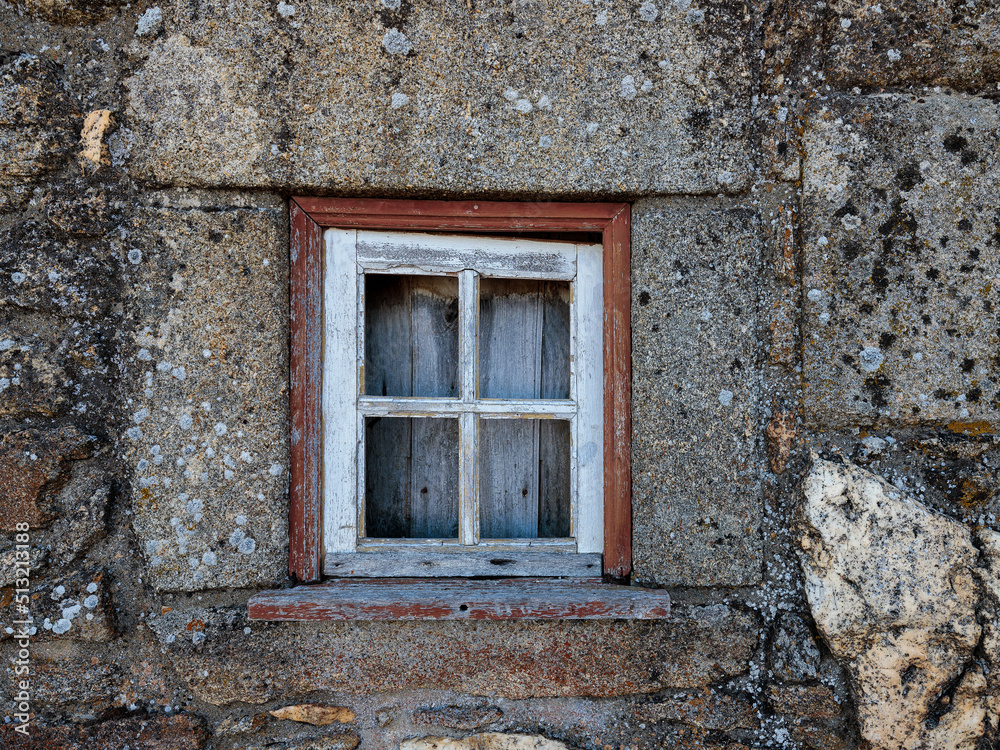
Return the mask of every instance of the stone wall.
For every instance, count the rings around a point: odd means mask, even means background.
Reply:
[[[692,749],[987,748],[1000,740],[1000,499],[998,278],[1000,271],[1000,8],[982,0],[650,0],[392,0],[285,2],[202,0],[131,4],[113,0],[13,0],[0,4],[0,645],[3,747],[261,748]],[[304,624],[248,621],[247,598],[286,581],[288,546],[288,197],[296,195],[627,201],[632,204],[634,585],[669,588],[675,607],[663,621]],[[15,733],[17,523],[30,527],[32,736]]]

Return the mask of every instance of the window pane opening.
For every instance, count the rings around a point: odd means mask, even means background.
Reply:
[[[459,518],[459,423],[453,418],[370,417],[365,419],[365,536],[371,538],[457,539]]]
[[[480,532],[483,539],[563,538],[571,536],[571,499],[570,422],[566,420],[542,419],[482,419],[480,423],[479,485],[480,495]]]
[[[366,274],[365,279],[365,394],[374,396],[419,397],[457,397],[458,390],[458,279],[454,277]]]
[[[483,278],[480,283],[479,321],[480,335],[479,363],[480,367],[480,394],[482,398],[551,399],[570,399],[570,283],[566,281],[536,281]]]

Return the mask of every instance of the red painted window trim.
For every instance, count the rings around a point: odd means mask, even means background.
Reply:
[[[622,203],[569,203],[385,200],[294,197],[291,201],[291,473],[289,527],[290,544],[289,575],[303,583],[321,579],[322,551],[321,420],[322,334],[322,233],[328,227],[438,231],[478,231],[601,232],[604,250],[605,518],[604,575],[624,580],[631,572],[631,448],[630,205]]]

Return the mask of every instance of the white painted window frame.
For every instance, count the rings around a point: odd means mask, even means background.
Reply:
[[[496,554],[503,553],[503,575],[600,575],[604,540],[603,249],[601,245],[532,240],[330,228],[324,231],[323,452],[323,528],[324,572],[328,575],[495,575]],[[373,416],[459,415],[459,539],[364,539],[364,419]],[[459,394],[457,398],[377,397],[364,395],[364,274],[386,273],[455,276],[459,283]],[[571,422],[571,539],[479,539],[477,419],[533,416],[567,419]],[[484,278],[564,280],[570,282],[570,398],[565,400],[481,399],[477,392],[478,284]]]

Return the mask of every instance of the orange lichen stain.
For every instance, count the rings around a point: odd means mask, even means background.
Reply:
[[[186,627],[187,631],[196,630],[203,630],[205,626],[204,622],[199,619],[189,622]]]
[[[5,608],[9,606],[12,602],[14,597],[14,593],[13,589],[4,589],[0,594],[0,608]]]
[[[159,614],[165,614],[173,610],[171,609],[173,608],[165,606],[161,606],[161,613]]]
[[[992,424],[985,421],[979,421],[975,422],[952,422],[947,425],[947,429],[953,433],[957,434],[972,435],[979,435],[988,434],[994,432]]]
[[[975,482],[966,481],[960,481],[959,494],[957,501],[959,505],[968,510],[980,507],[990,498],[992,493],[988,492],[984,492],[983,488]]]

